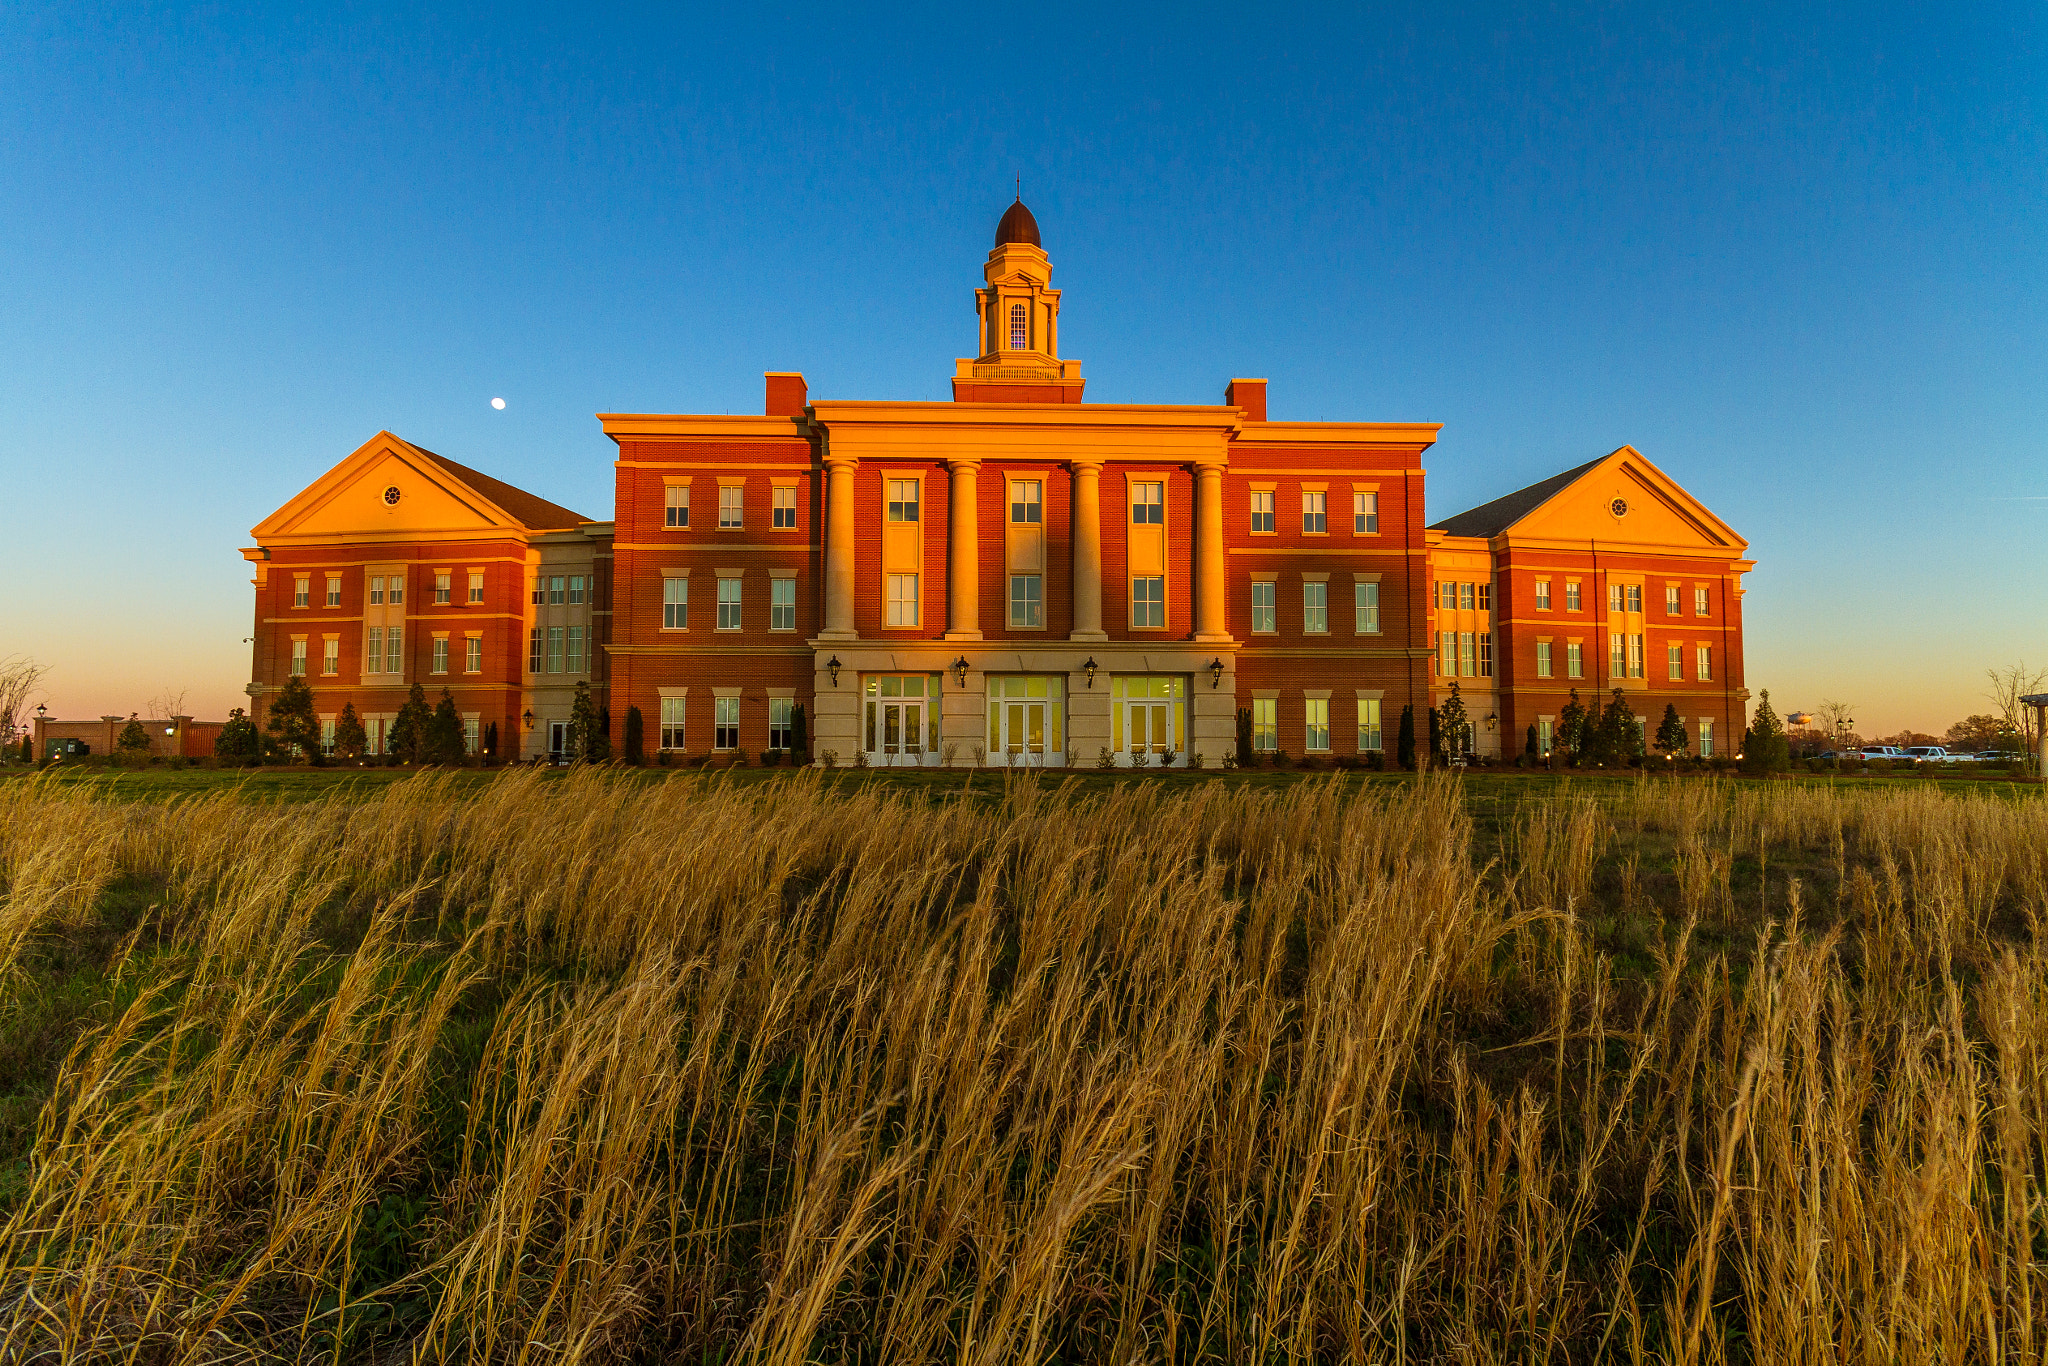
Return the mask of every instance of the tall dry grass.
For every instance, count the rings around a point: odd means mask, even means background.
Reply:
[[[154,909],[110,958],[102,1014],[63,1063],[0,1241],[0,1359],[15,1361],[476,1360],[765,1362],[2034,1361],[2044,1349],[2048,974],[2037,932],[2048,895],[2048,811],[2042,802],[1668,782],[1530,801],[1512,816],[1499,863],[1477,858],[1462,789],[1124,785],[1105,797],[1020,778],[989,799],[933,800],[797,776],[765,786],[516,773],[473,795],[426,776],[369,801],[273,806],[222,794],[157,807],[98,800],[32,781],[0,786],[0,973],[25,983],[44,944],[92,921],[112,890],[146,888]],[[1607,945],[1622,919],[1641,930],[1642,954]]]

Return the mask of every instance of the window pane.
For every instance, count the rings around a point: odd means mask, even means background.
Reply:
[[[1359,581],[1354,584],[1355,610],[1355,631],[1360,634],[1376,634],[1380,631],[1379,618],[1379,585],[1374,582]]]
[[[1162,627],[1165,623],[1163,596],[1163,577],[1140,577],[1132,581],[1132,627]]]
[[[1012,305],[1010,312],[1010,349],[1016,350],[1029,349],[1027,305],[1020,302]]]
[[[1163,524],[1163,483],[1153,482],[1140,482],[1132,485],[1132,524]]]
[[[914,480],[890,480],[888,484],[888,521],[898,523],[917,522],[919,518],[919,483]]]
[[[1040,480],[1014,481],[1010,484],[1011,495],[1011,522],[1018,524],[1040,524],[1042,512],[1042,488]]]
[[[685,485],[667,485],[665,491],[665,526],[671,528],[687,528],[689,524],[689,487]]]
[[[1041,578],[1037,575],[1013,575],[1010,579],[1010,625],[1019,627],[1037,628],[1042,626]]]
[[[1326,633],[1328,628],[1327,613],[1327,582],[1304,582],[1303,587],[1304,619],[1303,628],[1306,633]]]
[[[1275,530],[1275,496],[1273,490],[1253,490],[1251,496],[1251,531],[1258,533],[1269,533]]]
[[[1269,581],[1260,581],[1252,583],[1252,631],[1257,632],[1273,632],[1277,630],[1276,584]]]
[[[796,490],[794,486],[775,486],[772,491],[772,527],[776,529],[794,529],[796,525]]]
[[[1537,580],[1535,586],[1535,605],[1540,610],[1549,610],[1551,607],[1550,580]]]
[[[744,487],[736,485],[722,485],[719,490],[720,506],[719,529],[737,529],[743,527],[743,511]]]
[[[1326,509],[1326,492],[1310,490],[1302,493],[1303,521],[1303,530],[1305,534],[1321,534],[1327,530]]]
[[[741,596],[742,580],[735,578],[719,578],[717,587],[718,599],[717,628],[723,630],[738,630],[741,625]]]
[[[1357,492],[1354,497],[1354,534],[1372,534],[1378,532],[1378,497],[1376,492]]]
[[[687,629],[688,619],[688,579],[680,577],[666,577],[663,581],[663,628],[673,630]]]
[[[771,615],[770,628],[774,630],[793,630],[795,626],[795,580],[791,578],[771,579]]]

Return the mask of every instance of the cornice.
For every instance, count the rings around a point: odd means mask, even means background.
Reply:
[[[598,413],[597,417],[605,434],[616,440],[624,438],[656,438],[676,440],[728,440],[750,438],[804,440],[807,435],[805,419],[798,417],[751,415],[686,414],[638,414]]]
[[[1269,421],[1261,423],[1245,422],[1232,439],[1239,444],[1299,446],[1325,445],[1400,447],[1424,447],[1434,444],[1443,423],[1342,423]]]

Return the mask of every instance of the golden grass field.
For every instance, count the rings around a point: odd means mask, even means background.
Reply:
[[[1069,785],[1024,779],[955,795],[797,774],[754,784],[523,771],[483,781],[431,776],[289,804],[228,790],[144,803],[38,778],[0,786],[0,1361],[15,1362],[461,1361],[914,1362],[2037,1362],[2048,1352],[2048,804],[2035,792],[1654,780],[1546,786],[1485,807],[1468,781]]]

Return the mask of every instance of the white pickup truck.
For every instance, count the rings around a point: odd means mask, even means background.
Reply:
[[[1905,756],[1917,762],[1949,763],[1962,762],[1970,759],[1974,756],[1962,754],[1951,754],[1943,746],[1909,746],[1905,751]]]

